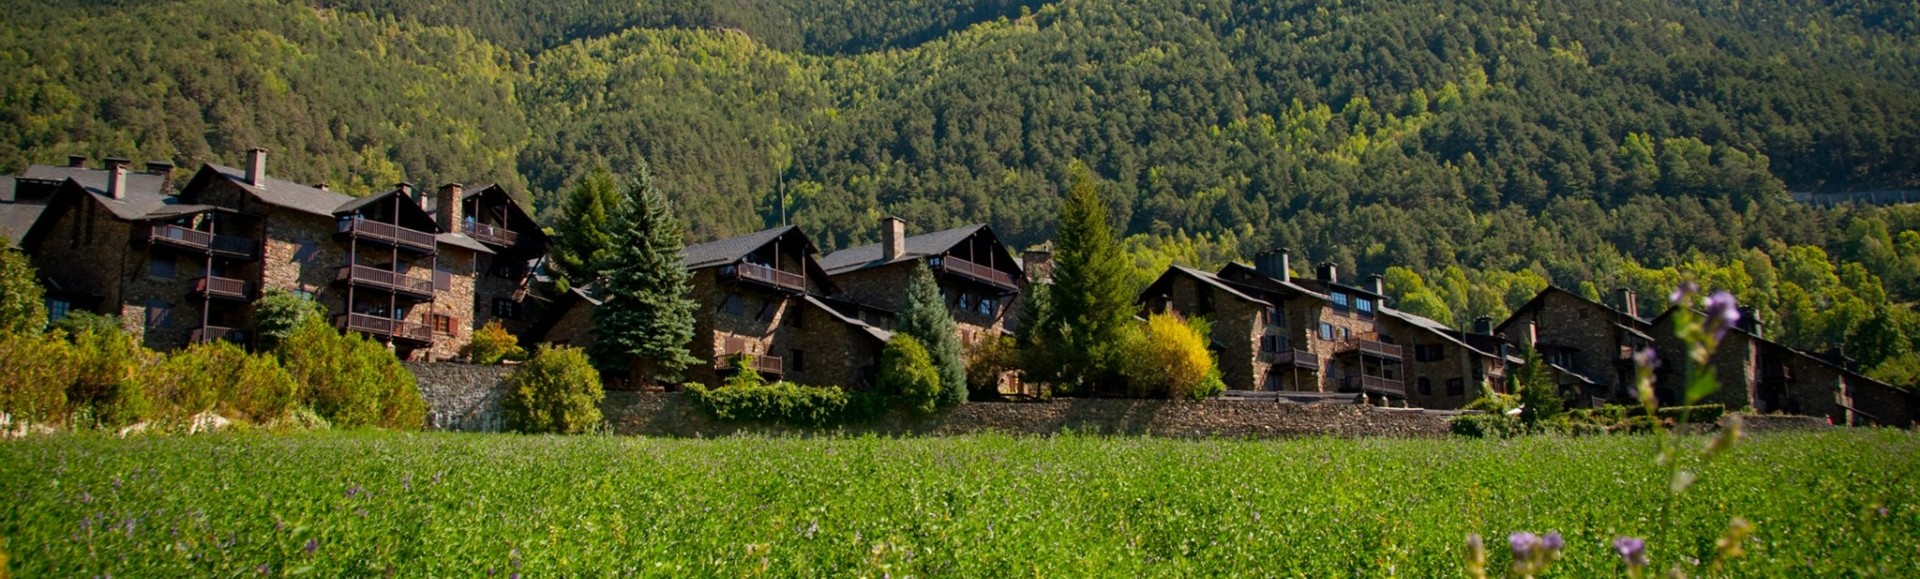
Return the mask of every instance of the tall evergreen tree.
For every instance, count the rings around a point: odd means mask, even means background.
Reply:
[[[1023,380],[1040,383],[1058,382],[1060,374],[1057,327],[1053,325],[1053,309],[1050,300],[1052,285],[1035,282],[1025,291],[1020,304],[1014,338]]]
[[[596,281],[603,273],[604,263],[614,251],[616,220],[624,210],[625,202],[613,176],[604,170],[597,170],[582,178],[567,194],[563,203],[563,213],[556,223],[551,252],[561,280],[571,285],[584,285]]]
[[[596,339],[589,351],[602,371],[625,375],[630,361],[636,365],[641,381],[678,382],[686,368],[695,361],[687,349],[694,335],[694,302],[690,296],[690,275],[682,264],[681,252],[684,247],[684,232],[670,201],[654,185],[650,171],[643,165],[637,178],[627,188],[625,210],[615,215],[613,233],[614,245],[602,268],[603,279],[594,291],[605,302],[593,311]]]
[[[1096,187],[1091,170],[1077,161],[1069,168],[1070,180],[1068,194],[1061,205],[1051,292],[1051,315],[1046,324],[1059,333],[1061,377],[1063,381],[1080,383],[1083,387],[1112,382],[1117,373],[1112,358],[1125,326],[1130,321],[1134,300],[1129,287],[1130,267],[1116,240],[1105,203]]]
[[[26,255],[10,248],[4,241],[0,241],[0,332],[38,333],[44,329],[47,323],[47,312],[43,299],[43,290]]]
[[[955,405],[966,401],[968,393],[967,379],[955,322],[945,303],[932,272],[924,263],[917,263],[907,286],[906,307],[895,326],[897,331],[913,337],[926,347],[940,375],[942,388],[940,401],[942,405]]]

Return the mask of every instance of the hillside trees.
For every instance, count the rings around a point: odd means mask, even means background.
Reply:
[[[604,273],[606,262],[615,250],[617,220],[629,201],[622,194],[611,173],[604,170],[597,170],[587,174],[568,191],[562,203],[562,212],[556,221],[551,251],[552,262],[561,280],[570,285],[583,286],[596,282]]]

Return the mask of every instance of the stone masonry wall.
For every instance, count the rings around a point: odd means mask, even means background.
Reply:
[[[406,367],[414,374],[420,391],[428,406],[427,427],[433,430],[476,432],[496,432],[505,429],[501,406],[507,391],[505,381],[513,366],[482,366],[445,362],[439,363],[405,363]]]

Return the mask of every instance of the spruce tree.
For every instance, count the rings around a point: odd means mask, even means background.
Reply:
[[[1052,323],[1051,284],[1034,283],[1026,290],[1020,303],[1015,331],[1015,344],[1024,381],[1046,383],[1058,381],[1060,374],[1057,328]]]
[[[693,337],[695,304],[690,295],[690,275],[682,264],[683,226],[675,215],[670,201],[654,185],[650,174],[643,165],[639,176],[628,186],[624,210],[614,216],[613,248],[603,264],[603,279],[594,291],[605,302],[594,310],[595,341],[589,351],[602,372],[625,376],[630,361],[638,364],[643,381],[674,383],[680,380],[685,369],[696,361],[687,349]]]
[[[1095,185],[1093,173],[1083,164],[1076,162],[1069,168],[1070,182],[1068,194],[1061,205],[1051,295],[1050,331],[1059,332],[1061,379],[1089,387],[1113,381],[1117,374],[1113,354],[1134,309],[1134,298],[1130,289],[1130,268],[1117,242],[1105,203]]]
[[[563,282],[571,286],[585,285],[595,282],[602,274],[603,264],[614,251],[616,220],[623,210],[624,201],[613,176],[602,169],[588,174],[567,193],[563,203],[563,213],[557,221],[551,251],[554,268]]]
[[[940,404],[944,406],[956,405],[965,401],[968,394],[967,379],[955,322],[945,303],[932,272],[924,263],[917,263],[906,289],[906,306],[895,326],[896,330],[916,339],[927,349],[939,373],[942,387]]]

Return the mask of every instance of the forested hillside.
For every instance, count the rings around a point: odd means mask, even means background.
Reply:
[[[1248,1],[728,1],[284,0],[8,0],[0,32],[0,170],[77,153],[233,163],[253,145],[274,150],[273,173],[364,194],[394,182],[499,181],[528,193],[550,215],[556,194],[596,167],[623,173],[644,160],[679,203],[697,241],[754,230],[778,220],[779,202],[828,249],[874,239],[877,216],[902,214],[919,230],[985,220],[1016,246],[1047,240],[1067,165],[1082,160],[1097,172],[1144,271],[1176,260],[1206,267],[1276,245],[1362,273],[1387,271],[1404,307],[1457,322],[1505,312],[1548,282],[1589,291],[1630,284],[1650,297],[1684,274],[1739,291],[1800,347],[1868,346],[1872,333],[1891,326],[1901,347],[1869,364],[1907,353],[1920,322],[1902,303],[1920,299],[1920,212],[1907,209],[1814,210],[1789,203],[1786,191],[1920,187],[1920,5],[1908,2],[1658,0]]]

